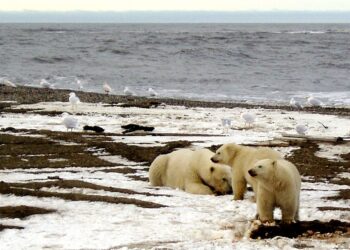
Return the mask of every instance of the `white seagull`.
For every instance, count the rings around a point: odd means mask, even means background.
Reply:
[[[106,94],[108,95],[112,90],[112,89],[108,83],[106,81],[103,85],[103,89]]]
[[[79,87],[80,91],[81,90],[85,87],[83,87],[83,83],[80,79],[76,79],[76,82]]]
[[[297,133],[301,135],[305,135],[307,131],[307,127],[306,126],[302,124],[298,124],[295,128]]]
[[[152,88],[148,88],[148,92],[150,96],[154,97],[158,95],[158,93]]]
[[[323,103],[318,99],[312,96],[311,96],[307,99],[307,103],[313,107],[319,107],[323,105]]]
[[[70,128],[71,131],[76,128],[78,127],[78,119],[74,118],[74,117],[67,114],[65,114],[65,115],[62,122],[65,126],[67,128],[67,132]]]
[[[223,128],[223,133],[228,133],[229,129],[231,126],[231,119],[227,118],[223,118],[221,119]]]
[[[125,95],[130,96],[136,95],[135,94],[135,93],[127,87],[125,87],[123,91]]]
[[[3,79],[2,82],[3,85],[10,87],[17,87],[16,84],[15,84],[12,82],[6,79]]]
[[[51,82],[50,84],[46,79],[41,79],[40,84],[43,88],[51,88],[52,86]]]
[[[69,101],[72,106],[72,110],[75,111],[77,107],[77,104],[81,102],[80,101],[79,96],[78,98],[74,92],[71,92],[69,95]]]
[[[293,108],[302,109],[303,108],[300,102],[296,100],[295,100],[294,96],[292,99],[291,97],[290,104]]]
[[[255,119],[255,115],[252,113],[244,112],[246,113],[242,113],[241,115],[241,118],[244,120],[246,125],[248,124],[249,127],[254,123]]]

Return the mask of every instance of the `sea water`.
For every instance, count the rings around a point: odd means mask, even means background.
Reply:
[[[126,85],[140,96],[147,96],[147,89],[151,87],[163,97],[193,99],[213,101],[236,101],[266,103],[287,103],[292,96],[304,101],[308,95],[313,94],[331,105],[350,105],[350,24],[345,24],[0,24],[0,77],[22,85],[39,86],[40,80],[45,79],[57,88],[81,89],[85,91],[102,92],[102,86],[105,81],[112,87],[115,94],[123,94],[123,90]]]

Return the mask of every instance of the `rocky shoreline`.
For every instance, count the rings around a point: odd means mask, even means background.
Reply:
[[[115,105],[119,104],[125,107],[135,107],[148,108],[162,104],[190,107],[229,108],[246,108],[279,109],[289,111],[294,111],[298,110],[290,106],[282,105],[252,104],[240,102],[221,102],[201,101],[165,98],[152,98],[136,96],[109,95],[98,93],[78,91],[74,91],[82,102],[97,103],[101,102],[106,104]],[[69,93],[73,90],[56,89],[40,88],[23,86],[19,86],[15,88],[2,85],[0,85],[0,101],[16,101],[17,104],[31,104],[41,102],[54,102],[56,101],[67,102]],[[350,108],[320,107],[306,107],[301,111],[312,113],[338,115],[339,116],[350,116]],[[0,104],[0,105],[4,106],[4,104]]]

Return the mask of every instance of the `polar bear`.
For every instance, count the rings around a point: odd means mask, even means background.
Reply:
[[[257,191],[256,195],[257,201],[257,217],[263,222],[273,222],[273,212],[275,207],[280,207],[282,214],[282,222],[286,223],[290,223],[294,220],[299,220],[299,203],[301,180],[299,172],[295,166],[291,162],[284,160],[277,160],[265,159],[257,162],[254,165],[248,172],[250,176],[257,180]]]
[[[276,151],[272,149],[265,147],[257,147],[257,148],[245,146],[238,145],[234,143],[229,143],[223,145],[217,150],[215,154],[211,159],[213,162],[218,163],[226,164],[231,166],[232,172],[232,185],[234,196],[234,200],[241,200],[244,198],[244,194],[246,190],[247,182],[252,186],[254,193],[256,193],[256,182],[248,173],[248,171],[253,165],[256,161],[267,158],[272,159],[279,159],[283,157]]]
[[[152,163],[149,170],[149,177],[151,185],[156,186],[168,186],[174,188],[178,188],[193,194],[225,194],[232,191],[231,184],[231,171],[230,167],[222,164],[218,164],[211,162],[210,158],[215,154],[207,149],[189,150],[191,149],[181,149],[165,155],[159,155]]]

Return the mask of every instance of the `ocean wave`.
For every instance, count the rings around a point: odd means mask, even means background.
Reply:
[[[32,59],[32,60],[38,63],[46,63],[51,64],[65,62],[71,62],[75,59],[71,57],[50,57],[42,56],[38,56],[33,58]]]
[[[333,63],[329,62],[327,63],[319,63],[318,66],[325,68],[329,68],[344,69],[350,69],[350,63]]]
[[[26,28],[21,30],[25,31],[23,32],[34,33],[40,32],[51,33],[59,33],[74,32],[74,30],[68,29],[49,28]]]
[[[107,48],[103,47],[105,48],[100,48],[99,47],[98,52],[111,52],[113,54],[122,55],[126,55],[131,54],[131,52],[127,50],[123,49]]]
[[[300,30],[298,31],[283,31],[280,33],[287,34],[322,34],[329,33],[329,31],[324,31],[318,30],[320,31],[314,30]]]
[[[185,55],[193,57],[197,57],[210,58],[212,57],[226,59],[232,58],[239,59],[255,59],[257,58],[249,54],[245,51],[246,52],[238,51],[234,51],[229,49],[225,49],[212,47],[208,47],[206,48],[185,48],[177,51],[172,54],[175,55]]]

